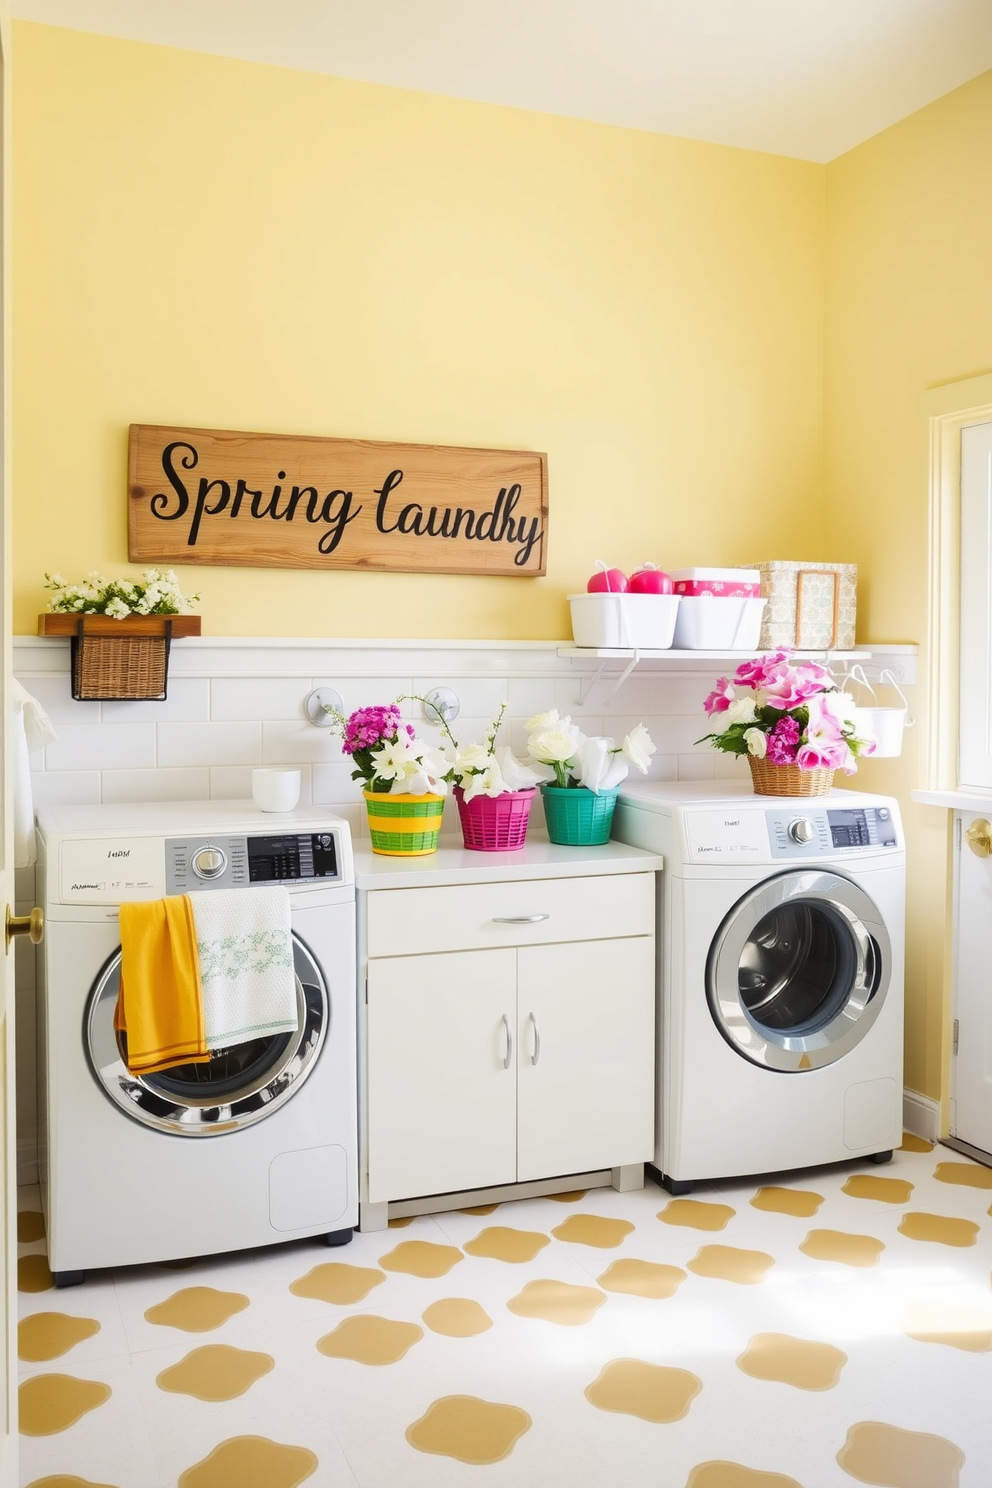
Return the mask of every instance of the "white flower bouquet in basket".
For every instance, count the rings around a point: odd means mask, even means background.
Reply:
[[[148,568],[137,578],[108,579],[92,570],[80,584],[67,584],[60,574],[45,574],[45,588],[52,591],[48,612],[84,615],[104,615],[116,619],[139,616],[188,614],[200,595],[183,596],[174,572]]]
[[[407,700],[421,702],[437,719],[445,739],[444,747],[449,766],[447,778],[453,785],[453,792],[459,811],[464,845],[471,850],[494,851],[516,850],[524,845],[532,800],[543,774],[519,760],[508,747],[495,745],[507,704],[503,702],[483,741],[463,746],[456,740],[443,713],[426,699],[413,696]]]
[[[542,792],[550,840],[568,845],[599,845],[609,838],[617,792],[631,765],[646,774],[656,748],[644,724],[638,724],[618,746],[610,736],[585,736],[570,718],[553,709],[528,720],[528,755],[543,772]]]
[[[39,635],[71,638],[71,693],[76,700],[162,700],[166,695],[170,645],[174,638],[200,635],[200,618],[190,608],[200,595],[184,596],[173,572],[149,568],[136,577],[108,579],[93,570],[81,583],[66,583],[60,574],[45,574],[45,588],[52,591],[47,610],[39,619]]]

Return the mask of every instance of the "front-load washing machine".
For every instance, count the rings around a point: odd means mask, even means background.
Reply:
[[[724,782],[654,783],[623,785],[612,835],[665,856],[660,882],[659,999],[655,1167],[670,1192],[688,1192],[694,1180],[781,1171],[863,1157],[885,1161],[902,1139],[905,849],[896,801],[844,790],[807,798],[762,797]]]
[[[314,807],[268,816],[246,802],[211,801],[56,807],[39,813],[39,869],[46,919],[38,996],[40,1167],[50,1266],[59,1285],[80,1281],[89,1269],[218,1253],[322,1234],[332,1244],[346,1243],[358,1222],[354,869],[348,823]],[[289,893],[297,989],[298,1029],[213,1051],[209,1060],[138,1076],[130,1073],[114,1022],[120,971],[119,904],[220,887],[249,893],[258,885],[283,885]]]

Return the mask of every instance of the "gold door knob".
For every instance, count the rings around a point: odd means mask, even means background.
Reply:
[[[965,839],[972,852],[980,858],[988,858],[992,852],[992,825],[988,819],[978,817],[965,832]]]
[[[37,945],[42,941],[44,930],[44,915],[41,908],[34,908],[28,915],[22,916],[13,915],[9,905],[7,905],[5,919],[5,951],[9,952],[11,941],[16,937],[28,935],[32,944]]]

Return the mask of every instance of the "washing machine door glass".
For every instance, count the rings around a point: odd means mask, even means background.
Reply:
[[[707,965],[707,994],[712,1015],[725,1038],[745,1059],[774,1070],[800,1073],[834,1063],[857,1045],[873,1025],[884,1002],[890,975],[890,943],[880,914],[870,897],[854,882],[836,873],[794,870],[764,881],[739,900],[721,924],[712,944]]]
[[[118,998],[121,958],[120,947],[103,966],[88,999],[84,1028],[85,1047],[91,1070],[103,1091],[124,1114],[145,1126],[179,1136],[207,1138],[234,1131],[268,1117],[297,1092],[313,1068],[324,1041],[330,1017],[329,995],[320,968],[304,942],[295,933],[293,937],[299,1027],[294,1032],[264,1037],[212,1051],[209,1061],[176,1066],[153,1074],[134,1075],[127,1068],[126,1035],[114,1029],[114,1013]]]

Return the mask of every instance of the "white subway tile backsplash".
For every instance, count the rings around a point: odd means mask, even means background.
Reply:
[[[678,759],[678,780],[708,780],[714,778],[714,762],[712,753],[681,754]]]
[[[204,800],[211,796],[209,770],[203,767],[183,769],[179,768],[105,771],[103,776],[102,801],[110,803],[121,803],[151,801]]]
[[[325,685],[334,686],[343,698],[343,714],[347,715],[360,708],[392,704],[402,694],[410,694],[415,691],[411,676],[390,675],[392,676],[339,677],[337,681],[330,681]],[[409,708],[416,705],[404,705]]]
[[[322,763],[340,758],[340,741],[325,730],[316,727],[304,718],[291,721],[263,721],[262,726],[262,763],[271,766],[291,766]]]
[[[310,690],[309,679],[277,675],[252,678],[215,678],[210,685],[210,717],[217,721],[296,720],[303,719],[303,702]]]
[[[158,764],[164,767],[209,765],[262,764],[262,723],[237,723],[209,722],[184,724],[158,724]]]
[[[60,723],[82,724],[87,723],[99,723],[101,716],[101,703],[93,701],[87,702],[77,701],[72,698],[69,674],[65,673],[41,675],[25,673],[19,673],[18,678],[28,693],[39,702],[57,729]]]
[[[315,764],[311,767],[313,798],[314,804],[327,805],[334,805],[341,802],[350,802],[358,807],[363,805],[361,794],[362,782],[351,780],[352,765],[349,760],[338,763]]]
[[[99,771],[66,771],[53,773],[32,772],[31,781],[34,805],[36,810],[43,807],[70,804],[95,804],[101,801],[101,776]]]
[[[499,711],[501,703],[507,699],[508,687],[505,680],[497,678],[483,678],[477,679],[462,677],[447,680],[434,677],[427,678],[414,676],[410,692],[422,697],[440,685],[455,692],[460,704],[459,723],[462,717],[484,718],[491,721]],[[418,704],[404,704],[404,714],[418,725],[425,717],[423,710]]]
[[[508,717],[526,722],[530,718],[555,706],[556,682],[554,678],[512,678],[508,680],[506,692],[509,702]]]
[[[714,764],[714,774],[716,778],[726,779],[747,780],[751,777],[746,759],[742,757],[720,751],[713,750]]]
[[[331,806],[335,813],[349,823],[353,837],[368,836],[367,817],[363,802],[358,804],[350,801],[323,803]]]
[[[150,723],[98,724],[63,724],[58,728],[58,740],[44,750],[44,771],[108,770],[112,769],[153,767],[156,763],[155,726]]]
[[[202,678],[177,678],[169,677],[166,698],[159,700],[129,701],[107,701],[102,704],[102,716],[104,722],[154,722],[203,721],[209,719],[209,681]]]
[[[240,800],[247,800],[251,798],[251,775],[252,767],[236,766],[213,766],[208,771],[210,785],[209,792],[209,799]]]
[[[456,693],[462,707],[451,729],[461,745],[482,741],[503,699],[509,703],[499,740],[525,756],[527,718],[553,708],[570,715],[586,734],[612,735],[619,743],[635,723],[645,723],[657,747],[647,775],[653,779],[745,778],[746,765],[696,743],[709,726],[701,704],[717,677],[732,671],[731,663],[701,662],[688,673],[644,662],[614,691],[625,663],[617,659],[593,686],[593,670],[557,656],[557,642],[497,645],[428,643],[418,646],[349,641],[198,640],[174,645],[168,699],[162,703],[76,703],[69,694],[67,645],[16,638],[15,671],[53,719],[60,734],[33,776],[37,803],[199,798],[249,799],[251,767],[262,764],[298,766],[302,772],[301,798],[345,813],[357,833],[367,835],[365,809],[338,736],[310,724],[303,715],[303,701],[313,686],[330,686],[342,694],[344,713],[443,686]],[[440,743],[441,731],[427,724],[419,704],[406,702],[403,715],[426,737]],[[453,800],[445,812],[445,831],[457,833],[457,813]],[[540,824],[539,805],[531,818]]]
[[[650,767],[645,778],[636,772],[632,772],[632,779],[640,779],[674,781],[679,778],[679,757],[674,754],[667,754],[656,753],[652,758]]]
[[[688,753],[698,746],[708,751],[712,751],[712,745],[698,743],[712,730],[712,725],[705,715],[701,713],[697,715],[681,715],[666,719],[660,731],[668,747],[679,753]]]

